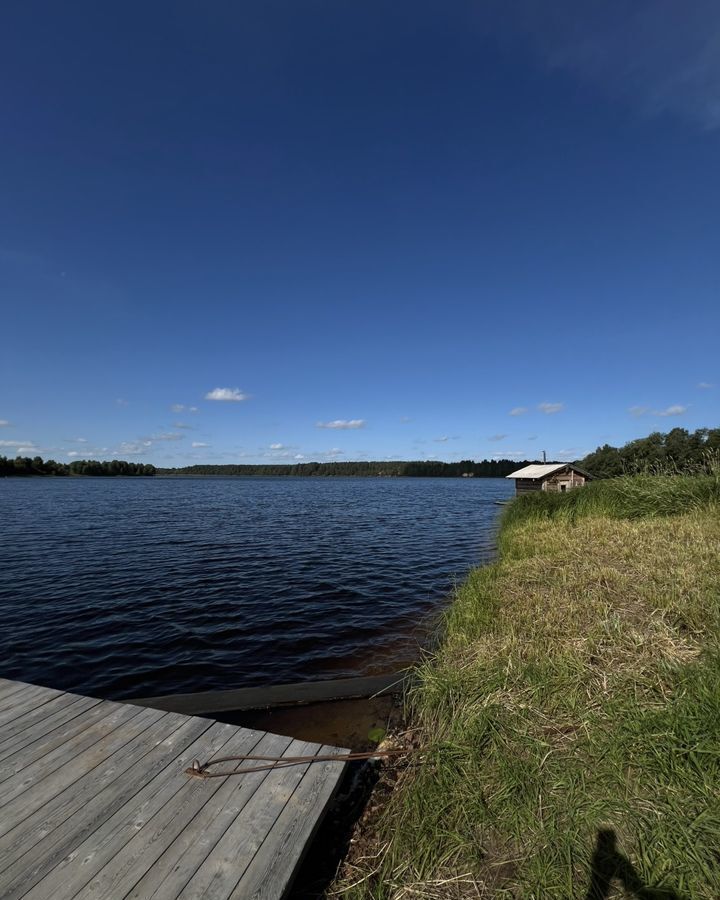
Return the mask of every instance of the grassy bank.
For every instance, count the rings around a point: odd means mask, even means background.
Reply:
[[[470,897],[527,898],[720,898],[720,479],[711,477],[636,477],[596,483],[566,495],[534,495],[508,506],[502,525],[498,563],[472,572],[446,615],[444,643],[420,669],[410,712],[426,751],[424,765],[407,768],[377,826],[376,853],[353,861],[337,889],[350,898]]]

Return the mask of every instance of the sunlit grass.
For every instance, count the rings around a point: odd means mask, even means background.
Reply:
[[[412,719],[422,732],[425,765],[407,769],[378,827],[379,858],[356,870],[346,896],[368,898],[441,897],[586,898],[591,878],[591,859],[600,831],[610,829],[638,884],[674,891],[666,897],[720,898],[720,495],[717,478],[637,478],[595,484],[566,495],[530,497],[510,506],[504,518],[499,562],[471,573],[446,615],[444,642],[420,668],[410,700]],[[616,878],[612,892],[597,896],[625,897]]]

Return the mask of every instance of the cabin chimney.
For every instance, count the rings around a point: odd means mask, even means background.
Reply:
[[[542,452],[543,460],[543,464],[547,463],[546,462],[546,452],[544,449]]]

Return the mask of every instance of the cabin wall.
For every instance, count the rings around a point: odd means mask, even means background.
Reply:
[[[543,483],[543,490],[551,492],[561,492],[569,490],[573,488],[583,486],[587,480],[582,474],[572,471],[562,471],[549,476]]]
[[[515,479],[516,491],[516,495],[542,490],[542,481],[535,479]]]

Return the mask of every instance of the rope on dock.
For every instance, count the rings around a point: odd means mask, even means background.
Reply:
[[[363,752],[353,752],[342,755],[331,754],[310,756],[286,757],[257,756],[251,755],[222,757],[201,764],[197,759],[191,766],[185,770],[188,775],[201,778],[213,778],[272,770],[296,765],[332,761],[344,762],[358,760],[366,760],[406,755],[415,751],[411,749],[401,750],[379,750]],[[244,762],[246,761],[261,761],[263,765],[216,772],[208,771],[209,767],[230,762]]]

